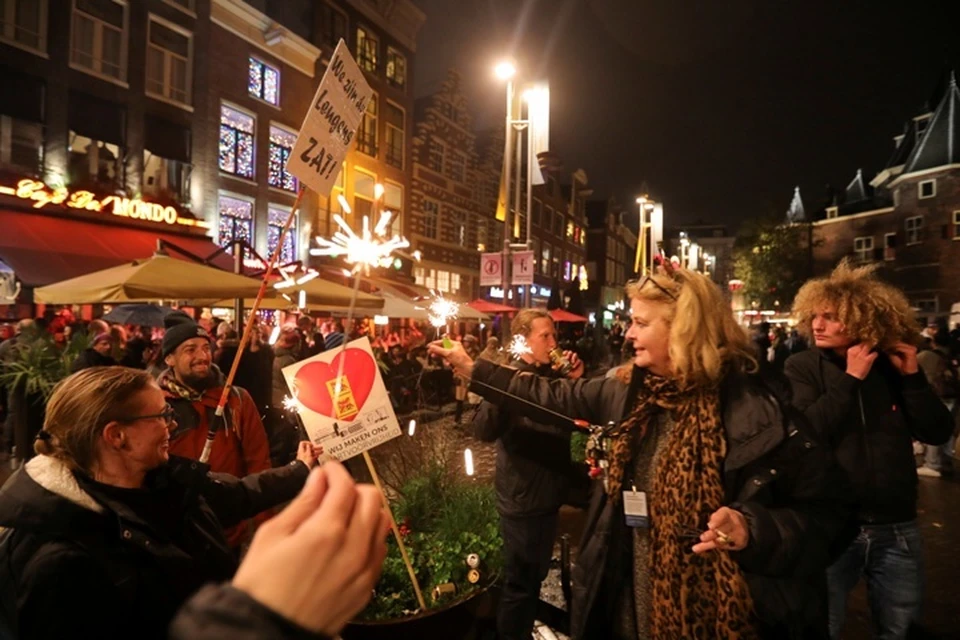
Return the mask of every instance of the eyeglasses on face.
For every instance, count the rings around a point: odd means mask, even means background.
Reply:
[[[648,283],[653,285],[663,293],[675,301],[677,300],[677,296],[673,293],[662,286],[653,278],[649,274],[644,276],[637,282],[637,291],[642,290],[644,286]]]
[[[130,423],[142,420],[155,419],[163,419],[166,425],[168,426],[174,422],[177,414],[171,405],[167,404],[162,412],[157,414],[123,417],[118,419],[119,422]]]

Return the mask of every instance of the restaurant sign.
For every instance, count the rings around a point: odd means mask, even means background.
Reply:
[[[182,217],[175,207],[112,195],[100,197],[89,191],[83,190],[71,191],[64,187],[54,189],[49,187],[43,182],[31,179],[21,179],[14,188],[0,185],[0,194],[13,196],[21,199],[34,201],[33,207],[39,209],[49,205],[60,205],[75,209],[104,213],[146,221],[203,228],[210,228],[209,223],[192,218]]]

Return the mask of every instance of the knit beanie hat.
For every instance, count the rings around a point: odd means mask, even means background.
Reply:
[[[164,358],[175,350],[182,343],[193,338],[202,337],[210,340],[210,334],[186,314],[180,311],[175,311],[168,314],[164,319],[165,332],[161,344],[161,357]]]

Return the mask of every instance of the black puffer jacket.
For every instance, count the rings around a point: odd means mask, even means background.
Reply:
[[[727,434],[728,451],[723,468],[727,504],[745,515],[751,533],[748,548],[735,554],[750,586],[756,612],[763,623],[763,638],[826,638],[825,574],[831,542],[844,530],[849,518],[842,482],[827,448],[820,446],[804,424],[803,416],[776,398],[756,379],[731,374],[721,386],[722,419]],[[496,404],[540,421],[561,425],[565,422],[542,411],[541,407],[596,424],[623,421],[638,390],[614,378],[593,378],[579,381],[551,380],[479,360],[474,366],[472,390]],[[602,484],[597,481],[574,575],[574,597],[570,630],[574,638],[607,638],[619,590],[619,576],[605,570],[612,545],[625,544],[626,526],[620,509],[608,501]],[[522,403],[496,392],[502,389],[533,404]],[[642,378],[643,370],[634,369],[634,386]]]
[[[0,493],[0,576],[4,626],[22,638],[165,638],[168,625],[178,608],[206,582],[230,579],[237,565],[227,545],[222,529],[295,497],[309,473],[302,462],[239,479],[222,474],[208,474],[206,464],[177,458],[148,476],[147,489],[135,500],[142,508],[134,509],[114,491],[97,490],[102,486],[72,472],[61,462],[49,456],[37,456],[9,479]],[[160,514],[166,526],[144,520],[144,512]]]
[[[474,420],[474,434],[483,441],[497,441],[496,473],[495,482],[498,510],[501,514],[509,516],[532,516],[556,513],[566,500],[574,471],[570,456],[570,431],[553,425],[536,423],[528,418],[500,409],[488,401],[483,401]],[[514,365],[520,371],[532,372],[550,378],[558,378],[549,366],[538,366],[517,360]]]
[[[835,355],[814,349],[793,356],[786,361],[785,372],[793,389],[793,404],[805,413],[809,421],[835,451],[838,462],[848,476],[858,503],[858,518],[861,523],[890,524],[916,519],[917,487],[916,465],[912,451],[911,438],[931,444],[942,444],[950,437],[953,427],[951,415],[921,372],[906,376],[900,374],[884,353],[879,355],[863,382],[845,373],[845,361]]]

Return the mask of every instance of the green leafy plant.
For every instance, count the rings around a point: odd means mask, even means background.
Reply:
[[[439,584],[453,583],[458,591],[430,604],[431,608],[444,605],[463,598],[491,583],[500,571],[502,541],[500,537],[493,488],[452,476],[441,463],[435,461],[407,479],[393,503],[394,511],[410,559],[426,599],[430,602],[432,589]],[[361,620],[384,620],[403,617],[419,609],[412,585],[395,540],[391,537],[388,543],[388,555],[373,599],[361,616]],[[476,553],[482,561],[481,580],[475,584],[468,582],[466,556]]]
[[[88,338],[84,335],[75,335],[65,347],[58,346],[50,335],[44,332],[33,331],[23,333],[11,353],[10,358],[3,363],[0,375],[0,385],[10,389],[14,389],[28,397],[41,396],[44,400],[48,399],[57,383],[69,375],[74,361],[89,344]]]

